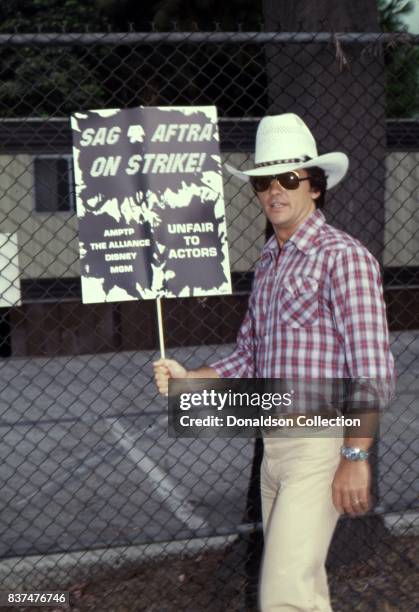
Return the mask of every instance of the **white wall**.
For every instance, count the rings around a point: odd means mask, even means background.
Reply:
[[[61,212],[53,214],[45,213],[38,213],[34,211],[33,158],[29,155],[0,155],[0,162],[0,232],[18,232],[19,262],[22,272],[22,278],[76,277],[80,274],[77,233],[78,223],[75,215],[67,212]]]
[[[387,155],[386,160],[385,216],[385,246],[383,264],[389,266],[401,266],[406,265],[419,266],[419,152],[395,152]]]

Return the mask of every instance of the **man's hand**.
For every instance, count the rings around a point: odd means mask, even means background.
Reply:
[[[168,395],[168,384],[169,378],[187,378],[188,371],[179,363],[177,361],[170,359],[160,359],[153,363],[155,384],[162,395]]]
[[[371,471],[368,461],[352,461],[342,458],[335,473],[334,479],[332,485],[332,496],[334,505],[338,512],[342,513],[346,512],[352,516],[360,515],[369,510],[371,506],[370,484],[371,480]]]

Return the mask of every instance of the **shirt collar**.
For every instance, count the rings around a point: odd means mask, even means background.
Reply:
[[[321,210],[316,209],[298,228],[294,234],[290,238],[284,246],[285,249],[288,243],[291,243],[303,253],[308,254],[312,248],[318,244],[318,236],[321,229],[325,222],[325,218]],[[267,242],[262,250],[261,259],[262,261],[272,259],[278,252],[279,247],[275,235],[273,235]]]
[[[301,251],[306,254],[310,251],[312,247],[317,245],[320,231],[325,222],[325,218],[321,210],[316,209],[298,228],[294,234],[290,237],[289,241],[293,243]]]

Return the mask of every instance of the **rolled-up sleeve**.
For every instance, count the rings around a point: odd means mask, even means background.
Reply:
[[[255,369],[254,364],[254,331],[253,320],[250,303],[247,311],[238,333],[235,350],[229,356],[208,365],[216,371],[221,378],[253,378]]]
[[[347,371],[352,380],[369,379],[380,398],[380,404],[388,402],[394,394],[395,384],[394,360],[390,350],[387,320],[380,269],[377,261],[365,248],[355,247],[338,251],[333,270],[331,286],[331,298],[336,328],[344,347]]]

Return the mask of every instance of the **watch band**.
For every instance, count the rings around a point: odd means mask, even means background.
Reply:
[[[369,452],[361,449],[357,447],[341,446],[341,455],[345,458],[351,461],[365,461],[369,456]]]

